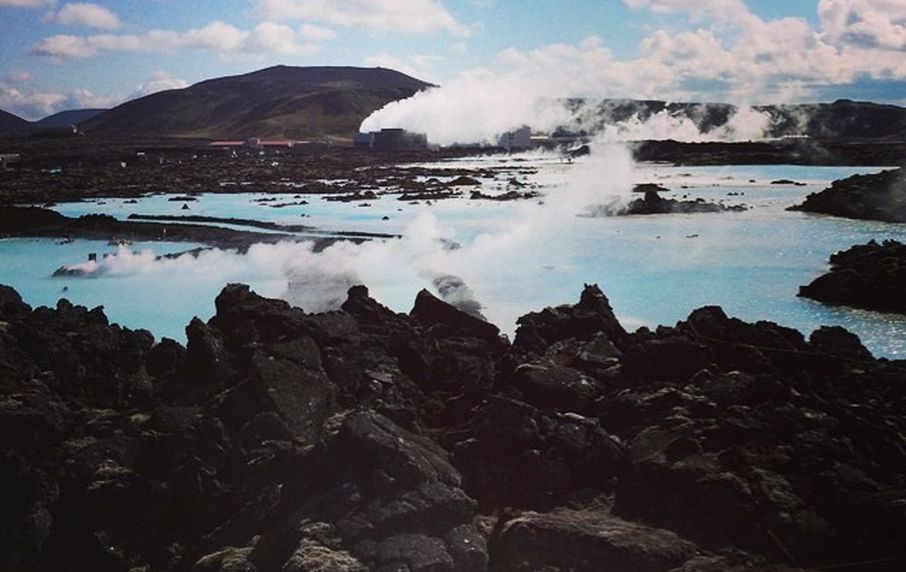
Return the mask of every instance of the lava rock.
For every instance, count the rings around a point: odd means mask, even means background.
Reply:
[[[876,220],[888,222],[906,222],[906,174],[902,168],[869,175],[854,175],[845,179],[834,181],[829,188],[808,195],[802,204],[792,207],[788,210],[811,212],[856,219]]]
[[[559,571],[593,571],[604,570],[620,572],[632,572],[646,570],[669,571],[695,556],[696,546],[671,532],[633,523],[600,512],[559,509],[545,514],[525,513],[505,523],[496,542],[495,565],[505,570],[522,571],[544,570]]]
[[[853,246],[849,249],[835,253],[830,258],[831,268],[829,272],[820,276],[808,285],[800,287],[799,296],[812,299],[829,304],[838,304],[889,312],[906,313],[906,245],[896,241],[888,240],[880,244],[872,240],[866,244]]]

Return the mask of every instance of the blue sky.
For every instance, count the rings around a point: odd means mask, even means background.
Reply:
[[[467,78],[492,78],[512,86],[532,84],[555,96],[654,97],[662,99],[769,103],[783,101],[825,101],[843,97],[906,104],[906,0],[305,0],[131,0],[83,2],[56,0],[0,0],[0,108],[32,120],[62,109],[113,106],[125,100],[162,89],[185,86],[207,78],[249,72],[272,64],[388,66],[443,85]]]

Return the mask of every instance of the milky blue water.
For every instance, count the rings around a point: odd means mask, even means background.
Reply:
[[[658,182],[680,195],[750,205],[748,212],[634,217],[577,217],[589,195],[573,191],[624,176],[609,171],[540,159],[530,163],[540,169],[537,174],[519,177],[543,185],[543,202],[500,203],[462,199],[412,205],[390,196],[368,201],[370,207],[283,194],[279,202],[309,201],[307,205],[273,208],[257,194],[202,195],[184,211],[183,203],[168,201],[166,196],[148,196],[133,204],[120,199],[60,204],[56,210],[71,216],[100,212],[124,219],[130,213],[216,216],[312,225],[321,229],[400,233],[408,238],[360,247],[345,246],[325,256],[276,247],[255,249],[246,256],[219,252],[157,264],[153,256],[189,249],[197,245],[150,243],[130,245],[132,251],[147,251],[145,256],[129,258],[92,278],[51,278],[52,272],[63,265],[85,261],[88,252],[115,252],[117,248],[91,240],[60,244],[55,240],[0,239],[0,282],[14,286],[31,305],[53,305],[60,296],[90,307],[102,305],[112,321],[184,341],[184,327],[194,315],[207,319],[213,312],[213,298],[227,282],[246,282],[265,296],[286,296],[290,276],[302,277],[311,291],[323,275],[335,271],[368,284],[376,298],[398,311],[408,311],[419,288],[431,287],[431,276],[448,271],[464,278],[492,321],[511,334],[517,316],[546,306],[576,301],[583,283],[599,283],[627,328],[676,323],[697,307],[715,304],[744,320],[767,319],[808,332],[823,324],[841,325],[858,334],[875,354],[906,359],[906,317],[824,305],[796,297],[798,288],[826,270],[829,254],[869,240],[906,239],[906,225],[847,220],[783,210],[837,179],[856,173],[876,172],[880,169],[783,166],[679,167],[644,165],[631,172],[634,182]],[[444,252],[431,237],[451,238],[462,246],[457,251]],[[451,166],[494,166],[499,159],[456,161]],[[498,181],[485,181],[484,189],[500,187],[510,175],[501,175]],[[769,184],[779,178],[807,183],[803,186]],[[326,281],[335,291],[346,287],[343,282]],[[573,176],[583,167],[581,182]]]

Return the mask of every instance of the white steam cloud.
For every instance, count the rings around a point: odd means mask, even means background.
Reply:
[[[559,179],[550,181],[544,201],[523,201],[507,205],[512,214],[494,228],[468,240],[456,236],[456,232],[428,211],[419,215],[407,226],[402,239],[356,243],[342,241],[314,253],[311,243],[254,244],[245,254],[215,249],[173,258],[156,258],[151,251],[135,252],[122,246],[114,256],[67,267],[91,276],[144,274],[148,275],[217,278],[225,282],[252,278],[256,281],[281,281],[285,286],[281,296],[309,312],[336,309],[345,299],[347,287],[359,283],[367,284],[376,298],[405,312],[420,288],[432,289],[453,303],[466,306],[477,312],[482,307],[488,319],[506,331],[511,330],[517,317],[528,310],[522,301],[529,295],[524,279],[526,272],[555,269],[567,259],[572,238],[579,231],[575,218],[594,205],[628,199],[636,171],[629,151],[623,145],[595,144],[592,155],[569,164],[557,164]],[[460,244],[459,248],[449,248],[452,241]]]
[[[673,140],[688,142],[719,141],[747,141],[764,139],[772,126],[772,118],[768,113],[759,111],[749,106],[745,106],[737,109],[724,124],[709,130],[703,130],[689,117],[663,110],[644,120],[636,114],[628,120],[606,124],[600,137],[608,141]]]
[[[455,78],[449,85],[422,91],[407,99],[390,103],[364,120],[360,128],[363,132],[376,131],[382,128],[400,127],[415,132],[427,134],[430,142],[441,145],[484,143],[495,143],[498,136],[526,125],[537,131],[548,131],[569,121],[571,115],[564,103],[551,97],[542,82],[530,81],[518,75],[495,75],[485,71],[478,71]]]
[[[577,109],[571,109],[567,99],[551,97],[557,90],[540,78],[525,79],[521,74],[495,75],[484,70],[461,76],[445,86],[422,91],[407,99],[389,103],[366,118],[359,129],[363,132],[377,131],[383,128],[401,128],[414,132],[426,134],[430,142],[444,146],[458,144],[495,144],[502,134],[527,126],[535,133],[550,133],[558,128],[579,132],[583,123],[603,123],[597,134],[610,141],[664,140],[695,141],[743,141],[765,139],[773,122],[769,114],[747,106],[738,107],[723,125],[704,130],[685,112],[663,110],[643,119],[639,113],[623,121],[608,120],[605,113],[597,107],[599,100],[589,100]]]

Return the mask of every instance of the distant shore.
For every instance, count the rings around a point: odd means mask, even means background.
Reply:
[[[420,177],[428,180],[437,173],[417,166],[423,163],[502,151],[494,148],[458,148],[375,153],[338,145],[310,145],[284,149],[271,149],[262,154],[246,150],[234,151],[214,148],[205,140],[179,139],[100,139],[87,136],[70,139],[52,140],[0,139],[0,153],[17,153],[21,159],[8,170],[0,170],[0,204],[39,204],[95,198],[136,197],[159,193],[174,194],[250,192],[293,194],[349,194],[396,185],[397,190],[415,195],[445,190],[440,185],[415,180]],[[906,143],[898,141],[871,141],[788,139],[783,140],[730,143],[706,142],[649,141],[630,143],[637,160],[688,165],[784,164],[892,166],[900,164],[906,156]],[[443,173],[455,176],[481,177],[488,174],[479,170],[447,168]]]

